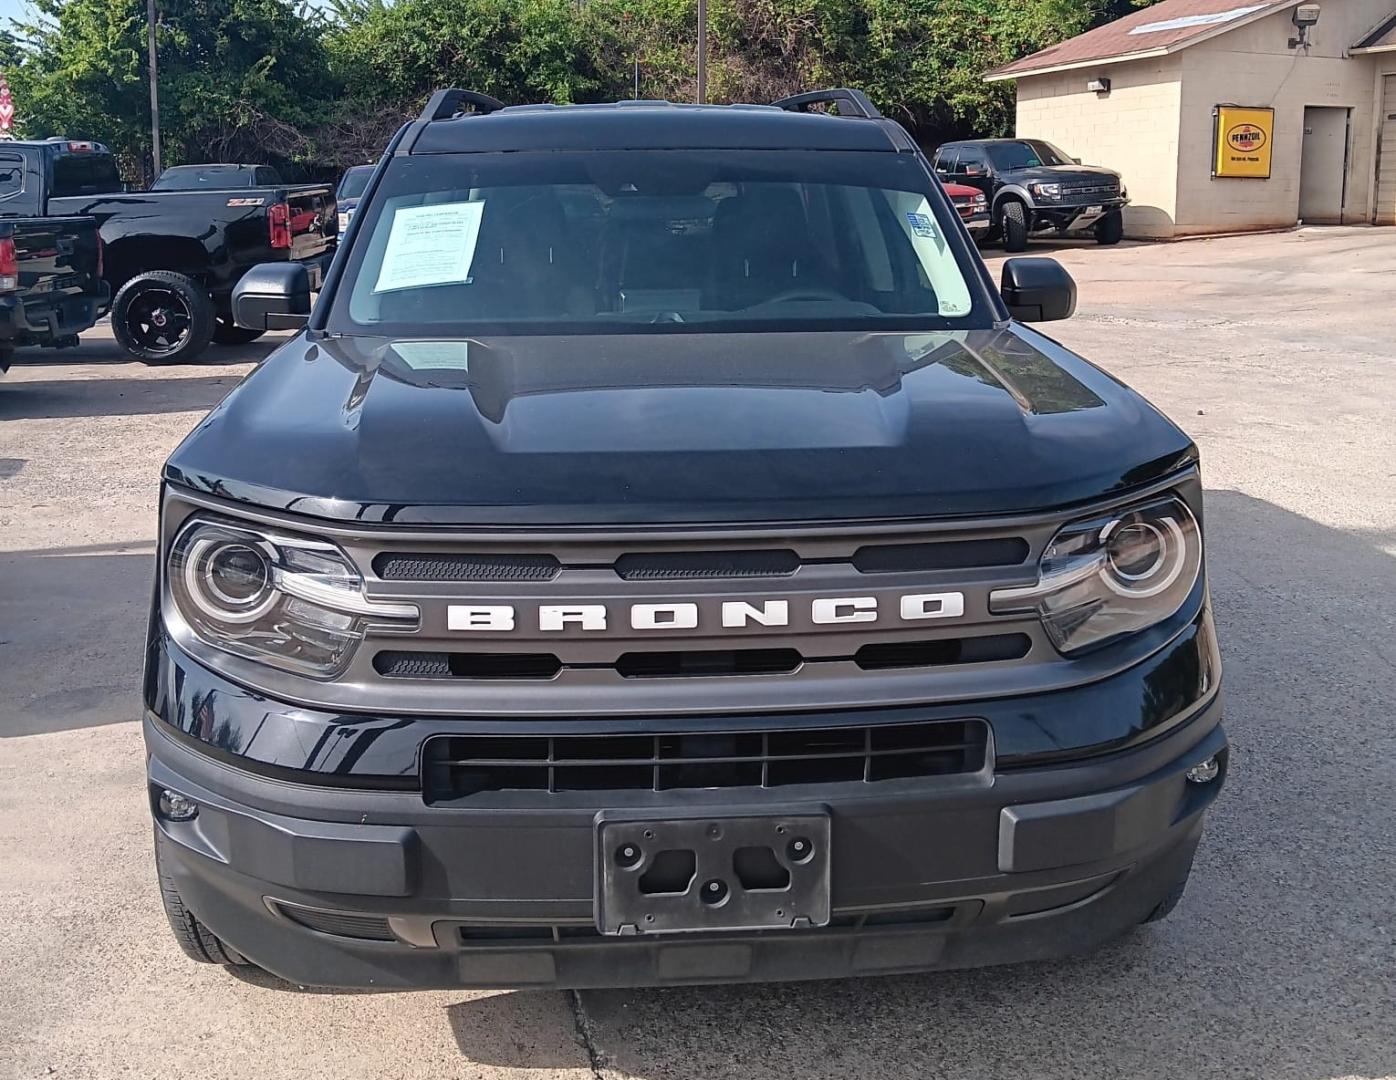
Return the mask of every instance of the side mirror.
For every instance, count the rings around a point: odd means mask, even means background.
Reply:
[[[1039,257],[1021,257],[1006,260],[1002,268],[1001,293],[1012,317],[1024,322],[1044,322],[1069,318],[1076,311],[1077,287],[1069,274],[1055,259]]]
[[[1073,157],[1072,159],[1073,163],[1078,165],[1082,164],[1082,159],[1079,157]]]
[[[238,326],[255,330],[300,329],[307,324],[311,310],[311,289],[309,273],[304,265],[293,262],[260,263],[245,273],[234,288],[232,296],[233,317]]]

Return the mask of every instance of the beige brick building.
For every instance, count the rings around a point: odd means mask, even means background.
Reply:
[[[1111,167],[1123,173],[1132,204],[1125,211],[1126,235],[1161,238],[1295,225],[1299,222],[1396,224],[1396,15],[1392,0],[1323,0],[1318,5],[1287,0],[1164,0],[1154,5],[990,73],[988,80],[1017,80],[1017,135],[1047,139],[1087,163]],[[1264,170],[1264,143],[1268,143],[1269,178],[1224,175],[1233,168]],[[1260,110],[1256,125],[1238,123],[1230,105]],[[1226,155],[1227,139],[1245,151]]]

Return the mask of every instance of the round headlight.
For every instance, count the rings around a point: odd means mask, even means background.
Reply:
[[[272,564],[266,552],[246,542],[201,536],[192,543],[183,564],[184,584],[188,595],[207,615],[231,623],[250,622],[260,617],[276,602],[277,594],[272,584]]]
[[[1186,553],[1185,539],[1176,521],[1172,517],[1162,516],[1149,520],[1115,520],[1107,524],[1099,539],[1106,553],[1107,569],[1102,575],[1106,585],[1119,594],[1139,598],[1148,598],[1166,590],[1175,582],[1182,571]]]

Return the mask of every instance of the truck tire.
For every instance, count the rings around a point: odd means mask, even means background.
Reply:
[[[1118,211],[1105,215],[1094,227],[1095,237],[1098,244],[1107,246],[1119,243],[1123,237],[1123,227],[1122,214]]]
[[[1026,210],[1023,204],[1015,199],[1010,199],[1004,203],[1000,213],[1003,247],[1006,252],[1021,252],[1027,249],[1028,235],[1028,222]]]
[[[223,345],[238,345],[247,344],[256,340],[265,334],[265,330],[251,329],[238,326],[230,317],[219,316],[216,321],[212,337],[214,342]]]
[[[148,364],[173,364],[190,362],[206,349],[214,333],[215,311],[212,299],[199,283],[185,275],[170,271],[154,270],[141,273],[127,281],[116,294],[111,307],[111,322],[114,335],[121,346],[134,357]]]
[[[173,880],[164,868],[161,853],[165,840],[157,833],[155,841],[155,864],[163,907],[176,941],[184,953],[195,962],[234,966],[248,965],[249,961],[212,934],[184,905]]]

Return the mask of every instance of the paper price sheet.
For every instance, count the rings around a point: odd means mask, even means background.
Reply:
[[[426,206],[399,208],[395,213],[374,291],[378,293],[430,286],[468,283],[485,204],[482,200]]]

